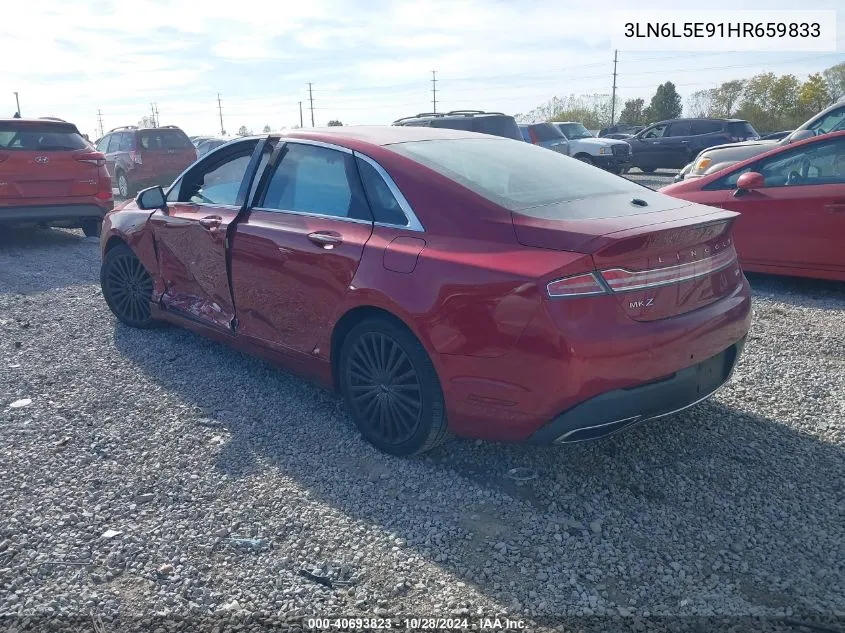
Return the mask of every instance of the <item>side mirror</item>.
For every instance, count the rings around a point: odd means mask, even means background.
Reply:
[[[791,143],[799,141],[816,136],[816,132],[813,130],[806,129],[804,130],[798,130],[793,133],[789,138],[789,143]]]
[[[748,172],[743,174],[738,178],[735,195],[740,192],[743,192],[761,188],[765,186],[765,180],[762,174],[758,172]]]
[[[167,205],[166,202],[166,197],[161,186],[155,186],[143,190],[136,196],[136,204],[140,210],[148,210],[165,209]]]

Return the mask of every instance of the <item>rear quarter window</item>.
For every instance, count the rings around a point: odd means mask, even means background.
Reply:
[[[493,135],[518,140],[522,139],[522,135],[514,118],[509,116],[477,116],[472,118],[472,124],[471,131]]]
[[[746,138],[759,136],[757,132],[749,122],[728,122],[728,131],[733,136]]]

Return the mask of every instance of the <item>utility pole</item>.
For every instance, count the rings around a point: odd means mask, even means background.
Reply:
[[[157,102],[156,101],[153,105],[154,107],[156,126],[157,127],[161,126],[160,125],[159,110],[158,112]]]
[[[612,101],[611,108],[612,106],[610,126],[614,125],[615,119],[616,91],[617,68],[618,56],[618,50],[614,50],[614,63],[613,78],[612,97]]]
[[[157,127],[156,123],[155,114],[154,104],[152,102],[150,103],[151,109],[151,123],[153,128]]]
[[[20,114],[19,95],[19,93],[18,92],[14,92],[14,93],[16,100],[17,112],[19,116]]]
[[[104,135],[104,129],[103,125],[102,114],[100,109],[99,108],[97,112],[100,131],[100,133],[99,137],[102,138]]]
[[[436,108],[437,104],[436,93],[437,93],[436,86],[437,81],[436,76],[436,71],[432,69],[432,88],[433,112],[435,113],[437,112]]]
[[[299,101],[299,105],[300,123],[300,128],[304,128],[303,118],[302,101]]]
[[[311,121],[312,127],[315,127],[314,114],[313,98],[312,89],[312,83],[308,81],[309,96],[311,115]]]
[[[218,109],[219,113],[220,123],[221,136],[225,136],[225,130],[223,125],[222,108],[220,93],[218,93],[218,98],[217,96],[218,104]]]

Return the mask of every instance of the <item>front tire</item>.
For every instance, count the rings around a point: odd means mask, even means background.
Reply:
[[[590,156],[585,154],[578,154],[574,157],[578,160],[586,163],[592,165],[594,164],[594,162]]]
[[[433,365],[421,343],[405,328],[388,319],[375,318],[365,320],[354,327],[345,338],[341,348],[338,366],[340,388],[354,422],[366,440],[382,451],[396,456],[406,456],[425,452],[442,443],[448,435],[444,400],[440,383]]]
[[[121,244],[108,251],[101,266],[101,287],[107,304],[115,316],[122,322],[130,327],[146,329],[154,326],[155,322],[151,316],[150,303],[153,287],[153,280],[140,261],[128,246]]]
[[[656,167],[640,167],[640,169],[643,173],[650,174],[654,173],[656,171]]]

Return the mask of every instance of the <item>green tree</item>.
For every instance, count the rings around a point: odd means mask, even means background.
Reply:
[[[631,125],[641,125],[645,124],[644,107],[644,99],[640,98],[636,98],[634,99],[626,100],[619,116],[619,123]]]
[[[845,62],[843,62],[824,70],[822,74],[827,85],[827,88],[830,95],[831,101],[836,101],[845,95]]]
[[[263,133],[269,133],[272,131],[270,125],[268,124],[266,124],[263,129]]]
[[[713,109],[709,116],[720,117],[729,117],[733,116],[745,90],[745,80],[732,80],[721,84],[714,92],[713,97]]]
[[[677,118],[681,116],[683,110],[681,98],[672,82],[668,81],[658,86],[649,106],[645,111],[645,117],[649,122]]]
[[[237,132],[237,135],[242,137],[251,135],[252,133],[245,125],[241,125]]]
[[[330,120],[327,125],[331,127],[339,126],[343,126],[342,122],[338,120]]]
[[[820,73],[810,74],[807,80],[801,85],[798,96],[799,105],[802,111],[804,116],[809,117],[825,108],[831,102],[831,97],[827,83]]]

